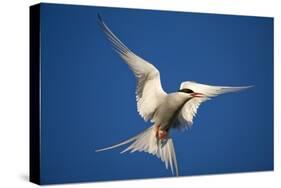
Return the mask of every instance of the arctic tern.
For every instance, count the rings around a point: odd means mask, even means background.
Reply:
[[[182,82],[178,91],[171,93],[167,93],[162,89],[159,70],[153,65],[140,57],[134,53],[112,32],[103,20],[99,14],[98,16],[98,23],[117,53],[127,64],[134,74],[137,82],[136,93],[137,109],[141,117],[146,121],[151,120],[152,126],[133,137],[118,144],[95,151],[97,152],[112,149],[127,144],[131,144],[120,153],[123,153],[127,151],[133,152],[138,151],[143,151],[156,156],[164,162],[167,169],[170,167],[172,174],[178,175],[178,168],[175,151],[172,139],[169,134],[171,129],[185,129],[191,127],[198,108],[201,103],[220,94],[239,91],[251,87],[251,86],[236,87],[220,86],[215,86],[202,84],[192,81],[186,81]]]

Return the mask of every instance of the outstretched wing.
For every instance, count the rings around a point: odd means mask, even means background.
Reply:
[[[198,93],[201,93],[205,96],[201,97],[195,97],[190,100],[187,102],[185,104],[179,112],[177,121],[174,126],[176,128],[181,128],[179,129],[190,127],[193,123],[193,119],[196,115],[198,107],[199,109],[200,104],[218,95],[231,92],[236,92],[252,87],[252,86],[235,87],[223,86],[215,86],[197,83],[195,82],[188,81],[181,83],[180,89],[182,89],[186,88]]]
[[[151,64],[138,56],[125,46],[108,27],[98,14],[98,20],[103,32],[105,33],[108,39],[111,43],[115,50],[120,56],[129,66],[133,72],[137,80],[136,98],[137,102],[137,107],[139,114],[143,117],[145,121],[152,119],[154,112],[157,107],[166,94],[163,90],[161,84],[159,71]]]

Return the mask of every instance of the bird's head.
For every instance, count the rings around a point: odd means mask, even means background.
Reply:
[[[207,89],[206,89],[205,85],[203,85],[193,81],[186,81],[181,83],[180,88],[178,91],[178,92],[191,95],[190,96],[190,97],[195,98],[204,98],[209,99],[211,96]]]
[[[206,96],[202,93],[193,91],[192,89],[186,88],[182,88],[177,91],[179,92],[184,93],[190,96],[191,97],[204,97]]]
[[[186,82],[182,82],[180,88],[178,92],[183,92],[188,94],[192,96],[193,97],[210,99],[211,98],[221,94],[233,92],[237,92],[242,90],[247,89],[254,86],[241,86],[237,87],[221,86],[217,86],[202,84],[191,81],[184,81]]]

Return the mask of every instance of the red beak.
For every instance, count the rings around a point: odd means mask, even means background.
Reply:
[[[190,94],[192,95],[190,96],[197,97],[203,97],[205,95],[201,93],[197,93],[195,92]]]

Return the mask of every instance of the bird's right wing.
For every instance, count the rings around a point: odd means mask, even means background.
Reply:
[[[186,102],[180,111],[177,120],[174,125],[174,128],[178,128],[180,129],[190,127],[193,123],[193,118],[196,116],[197,110],[202,103],[206,101],[211,99],[211,97],[213,97],[217,96],[221,94],[235,92],[239,92],[239,91],[247,89],[254,86],[242,86],[238,87],[222,86],[216,86],[203,84],[190,81],[187,81],[182,83],[180,89],[187,88],[192,90],[196,92],[204,94],[204,96],[202,97],[195,97]]]
[[[177,120],[173,126],[174,128],[183,129],[190,127],[193,123],[193,118],[196,116],[197,110],[202,103],[210,99],[211,98],[203,97],[197,98],[195,97],[186,102],[179,112]]]
[[[137,107],[139,114],[143,117],[145,121],[152,119],[154,112],[157,107],[166,94],[163,90],[161,84],[159,71],[151,64],[138,56],[125,46],[108,27],[98,14],[98,19],[102,30],[106,35],[108,39],[111,43],[115,50],[120,56],[129,66],[133,72],[137,80],[137,88],[136,93]]]

